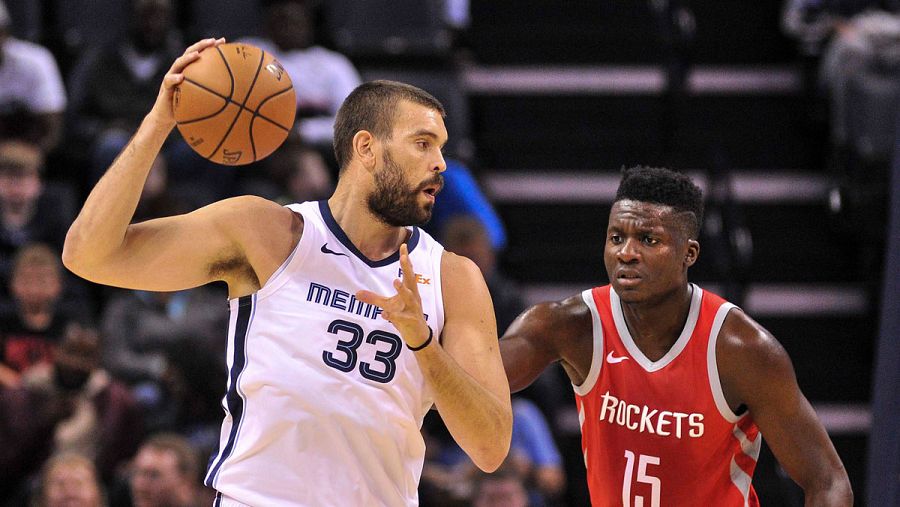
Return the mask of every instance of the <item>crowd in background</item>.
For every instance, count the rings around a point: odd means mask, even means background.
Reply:
[[[201,35],[179,21],[179,5],[169,0],[133,0],[120,37],[46,47],[37,32],[17,26],[12,12],[21,14],[22,2],[0,4],[0,280],[0,505],[93,505],[178,506],[212,505],[214,492],[202,485],[205,460],[216,451],[222,418],[228,314],[224,286],[209,286],[169,294],[100,287],[70,275],[59,261],[65,235],[83,198],[122,149],[155,100],[163,75],[188,43]],[[328,198],[338,172],[330,149],[333,119],[344,97],[362,80],[349,58],[318,44],[315,4],[299,1],[265,1],[259,30],[241,39],[274,54],[294,78],[299,119],[286,144],[267,159],[246,169],[217,166],[199,157],[173,132],[152,169],[135,214],[135,222],[184,212],[225,197],[249,193],[285,203]],[[424,505],[493,505],[510,500],[518,504],[545,505],[557,499],[565,486],[562,460],[545,417],[535,403],[523,398],[516,400],[516,429],[511,457],[500,473],[484,477],[453,442],[439,418],[430,416],[423,430],[430,449],[421,489]],[[499,328],[504,329],[525,306],[514,284],[497,271],[496,254],[506,241],[502,225],[463,161],[448,160],[447,202],[439,207],[430,231],[446,237],[447,248],[474,259],[484,272],[495,300]],[[459,24],[461,2],[450,2],[448,15]]]
[[[0,505],[84,505],[186,506],[212,505],[212,492],[201,484],[206,461],[218,444],[226,379],[225,352],[228,315],[224,286],[212,286],[172,293],[156,293],[99,287],[71,276],[61,264],[60,254],[68,227],[87,192],[121,150],[155,100],[163,75],[186,45],[204,34],[191,31],[197,20],[182,21],[188,2],[132,0],[119,37],[73,40],[17,25],[13,15],[29,2],[0,4],[0,283]],[[227,196],[252,193],[284,203],[328,198],[338,172],[330,150],[332,123],[341,101],[362,79],[348,58],[320,44],[315,6],[304,1],[265,1],[259,29],[245,39],[275,54],[294,79],[299,119],[286,144],[268,159],[244,169],[219,167],[197,156],[174,131],[153,168],[134,217],[143,220],[185,212]],[[551,372],[525,396],[515,396],[513,446],[508,462],[495,474],[482,475],[453,443],[438,417],[428,417],[423,428],[428,450],[420,494],[424,505],[559,505],[567,483],[553,429],[555,399],[564,404],[571,396],[569,387]],[[473,259],[483,272],[491,292],[501,333],[526,306],[516,285],[499,271],[496,257],[506,243],[503,226],[463,160],[448,160],[447,185],[429,229],[452,251]],[[841,65],[857,47],[847,41],[855,27],[886,33],[900,32],[890,18],[853,24],[833,22],[845,13],[834,12],[827,29],[812,23],[811,2],[791,2],[785,24],[809,44],[845,40],[830,58],[829,75],[843,76]],[[465,26],[465,2],[448,2],[448,22],[456,31]],[[834,96],[844,96],[839,77],[832,77]],[[840,130],[834,135],[850,145],[856,140]],[[880,143],[859,148],[878,155]]]

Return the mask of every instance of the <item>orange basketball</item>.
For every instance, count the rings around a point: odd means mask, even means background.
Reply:
[[[186,67],[183,73],[185,79],[174,91],[174,113],[178,128],[187,143],[204,158],[223,165],[243,165],[257,161],[269,155],[283,143],[292,128],[296,111],[296,99],[291,79],[280,63],[270,54],[250,44],[228,43],[206,49],[200,53],[200,58]]]

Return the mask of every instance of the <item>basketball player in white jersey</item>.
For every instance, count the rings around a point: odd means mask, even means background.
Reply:
[[[228,350],[229,376],[219,448],[210,463],[204,482],[218,491],[216,505],[285,506],[415,505],[425,446],[418,428],[427,410],[434,404],[456,440],[482,470],[494,471],[507,456],[511,433],[510,395],[499,354],[491,300],[478,268],[466,259],[447,252],[417,225],[427,222],[446,167],[440,150],[447,138],[442,105],[422,90],[398,83],[378,82],[361,85],[344,102],[335,125],[335,151],[342,171],[334,195],[326,201],[283,206],[255,197],[228,198],[185,215],[129,224],[150,166],[175,123],[172,108],[173,89],[183,80],[182,70],[204,50],[225,41],[209,39],[189,47],[166,74],[156,103],[130,142],[90,194],[67,237],[63,257],[68,269],[96,283],[143,290],[175,291],[219,280],[227,282],[231,308]]]

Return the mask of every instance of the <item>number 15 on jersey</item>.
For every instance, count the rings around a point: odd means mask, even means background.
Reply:
[[[622,493],[622,505],[625,507],[660,507],[661,483],[659,478],[648,474],[647,465],[659,466],[660,462],[660,458],[655,456],[642,455],[635,456],[634,452],[627,450],[625,452],[626,464],[624,475]],[[648,484],[651,486],[650,505],[645,505],[645,497],[635,495],[632,503],[632,495],[631,491],[633,482]],[[634,469],[637,460],[637,468],[636,477],[634,477]]]

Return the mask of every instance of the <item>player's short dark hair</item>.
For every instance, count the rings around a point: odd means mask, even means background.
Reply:
[[[353,90],[340,107],[336,117],[334,128],[333,144],[335,155],[339,167],[342,171],[351,158],[353,137],[361,130],[369,131],[378,139],[390,139],[398,104],[404,100],[410,101],[438,111],[443,118],[446,114],[444,107],[435,97],[423,90],[411,85],[394,81],[378,80],[364,83]]]
[[[685,230],[692,239],[698,238],[703,218],[704,210],[702,192],[700,188],[686,175],[664,168],[638,166],[622,169],[622,177],[614,201],[627,200],[632,200],[670,206],[675,212],[684,213],[688,216]]]

